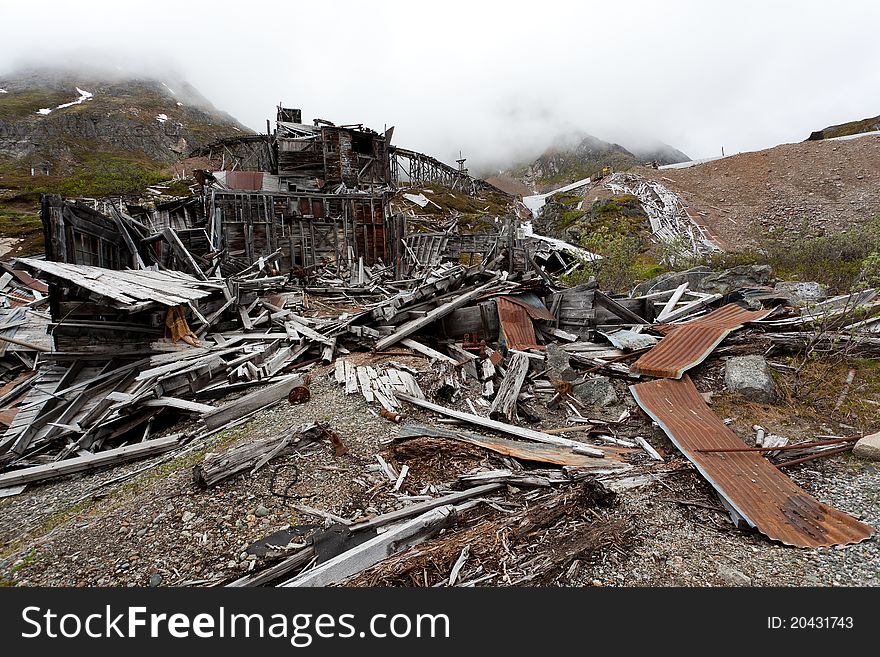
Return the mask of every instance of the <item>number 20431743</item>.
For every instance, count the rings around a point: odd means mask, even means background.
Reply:
[[[852,617],[844,616],[795,616],[787,617],[769,616],[767,619],[767,627],[770,629],[852,629],[854,626],[854,621]]]

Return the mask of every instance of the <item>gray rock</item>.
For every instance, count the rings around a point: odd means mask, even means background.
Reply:
[[[726,294],[743,287],[760,287],[768,285],[773,277],[772,268],[768,265],[743,265],[734,268],[710,274],[702,279],[698,286],[698,290],[704,292]]]
[[[752,579],[740,571],[720,563],[717,567],[717,575],[728,584],[734,586],[750,586]]]
[[[569,360],[569,354],[558,345],[554,343],[548,343],[545,350],[547,362],[546,363],[552,377],[556,379],[560,379],[570,381],[576,378],[576,372],[570,367]]]
[[[195,514],[189,511],[184,511],[182,515],[181,521],[185,524],[189,522],[195,518]]]
[[[725,386],[728,391],[740,394],[752,401],[760,403],[772,403],[776,398],[776,387],[765,359],[758,355],[732,357],[727,360],[725,367]]]
[[[575,386],[572,394],[581,402],[587,405],[603,407],[611,406],[618,403],[619,398],[615,389],[611,382],[607,377],[599,376],[589,377],[583,384]]]
[[[163,580],[162,576],[157,573],[150,575],[149,582],[149,587],[156,587],[160,586]]]
[[[263,517],[267,516],[271,513],[269,509],[262,505],[258,505],[254,511],[254,515],[258,517]]]
[[[880,461],[880,431],[866,436],[857,441],[853,450],[853,454],[864,459],[876,461]]]
[[[712,272],[707,266],[699,266],[688,270],[679,272],[668,272],[648,280],[637,285],[633,291],[633,296],[642,296],[651,293],[674,289],[683,283],[688,281],[690,289],[696,290],[700,282]]]
[[[827,288],[820,283],[813,281],[780,281],[775,286],[775,290],[782,292],[788,295],[795,304],[802,305],[806,303],[813,303],[821,301],[827,298]]]

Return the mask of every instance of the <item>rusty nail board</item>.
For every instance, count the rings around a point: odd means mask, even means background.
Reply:
[[[660,426],[675,445],[696,467],[701,474],[748,524],[770,538],[792,546],[809,548],[856,543],[868,539],[875,531],[872,527],[813,498],[762,456],[754,452],[706,453],[697,449],[739,448],[744,444],[717,416],[705,403],[689,377],[685,376],[681,379],[660,379],[631,386],[630,390],[640,407]]]

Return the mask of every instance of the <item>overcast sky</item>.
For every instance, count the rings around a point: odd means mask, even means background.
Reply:
[[[395,124],[394,143],[452,160],[460,148],[474,167],[537,154],[555,135],[579,130],[626,145],[649,138],[667,142],[695,158],[761,148],[806,138],[811,131],[833,124],[880,114],[880,2],[749,2],[606,1],[598,2],[487,2],[447,0],[432,3],[328,0],[305,3],[253,0],[188,2],[75,1],[4,4],[0,72],[8,72],[26,59],[73,61],[79,56],[162,70],[174,69],[219,107],[254,129],[264,130],[277,102],[303,109],[304,120],[322,116],[338,123],[363,123],[378,130]]]

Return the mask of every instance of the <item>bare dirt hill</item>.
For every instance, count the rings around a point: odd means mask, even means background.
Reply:
[[[766,150],[741,154],[683,169],[664,169],[638,168],[638,173],[661,182],[682,197],[692,210],[697,211],[705,223],[726,249],[733,250],[758,246],[769,232],[784,231],[792,238],[838,233],[869,220],[880,213],[880,136],[867,136],[844,141],[813,141],[782,145]]]

